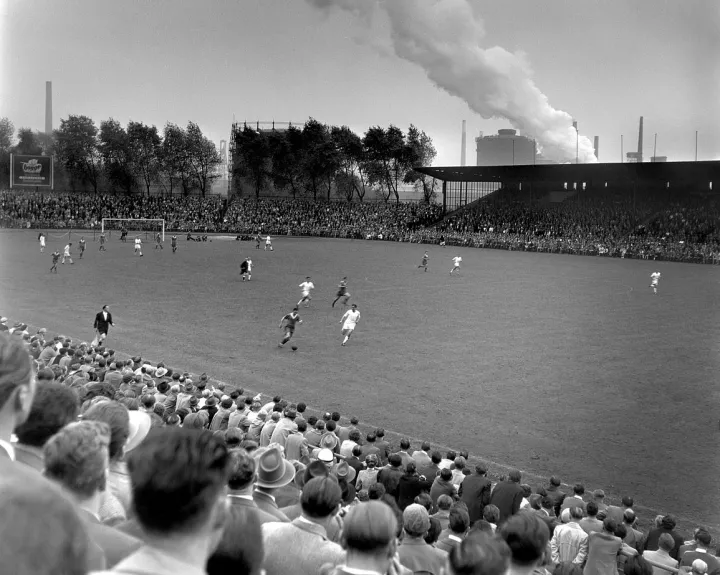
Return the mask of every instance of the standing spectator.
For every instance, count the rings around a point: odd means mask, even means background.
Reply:
[[[561,507],[561,511],[565,509],[569,509],[573,507],[580,507],[585,513],[586,509],[586,503],[583,498],[585,491],[584,485],[580,483],[576,483],[573,487],[573,495],[564,499]],[[621,518],[615,521],[620,523]]]
[[[387,494],[393,497],[397,502],[398,494],[398,488],[401,476],[403,476],[402,459],[398,453],[394,453],[389,456],[389,463],[379,471],[377,478],[377,482],[382,483],[384,486]]]
[[[478,463],[475,467],[475,473],[466,477],[460,485],[459,490],[459,497],[467,506],[471,525],[481,518],[484,507],[489,504],[492,484],[487,477],[487,469],[486,465],[482,463]]]
[[[276,521],[289,522],[288,518],[280,509],[276,502],[275,495],[278,490],[292,482],[296,474],[296,470],[292,463],[284,459],[280,450],[275,447],[262,451],[258,450],[258,454],[253,456],[256,458],[258,473],[253,498],[257,506],[261,509],[274,516]]]
[[[412,457],[416,464],[417,469],[419,470],[426,466],[429,466],[431,463],[431,452],[430,454],[431,447],[429,442],[426,441],[421,444],[421,449],[413,452]],[[434,475],[428,479],[434,479]]]
[[[284,416],[277,424],[274,428],[269,443],[279,444],[284,450],[289,434],[298,430],[298,426],[296,422],[297,414],[296,407],[293,405],[289,405],[284,412]]]
[[[16,461],[20,462],[41,473],[45,465],[43,459],[43,447],[50,438],[68,424],[76,420],[79,408],[77,395],[73,390],[61,384],[51,383],[46,383],[37,387],[28,418],[14,430],[18,440],[15,446]]]
[[[443,494],[438,497],[436,506],[438,510],[435,514],[431,515],[431,518],[436,518],[440,523],[441,527],[441,531],[447,529],[449,525],[449,514],[453,504],[453,499],[450,495]]]
[[[593,532],[588,535],[588,555],[584,571],[584,575],[618,575],[618,557],[619,553],[628,554],[633,554],[623,549],[623,543],[621,539],[614,534],[617,526],[614,521],[606,518],[603,522],[603,530],[600,532]]]
[[[230,507],[223,531],[222,539],[208,560],[206,568],[208,575],[225,575],[232,574],[261,575],[265,551],[262,538],[261,526],[256,516],[252,512],[236,507]]]
[[[430,495],[433,501],[433,505],[437,506],[438,498],[442,495],[449,495],[454,501],[456,493],[454,485],[452,483],[452,472],[448,469],[442,469],[439,475],[436,476],[432,484],[430,491]]]
[[[589,534],[593,532],[602,532],[603,528],[603,522],[597,519],[598,510],[597,505],[594,501],[589,501],[586,506],[586,510],[587,516],[579,522],[580,526]]]
[[[608,506],[606,510],[607,516],[614,520],[619,524],[623,522],[623,515],[626,510],[632,509],[634,502],[633,498],[628,496],[623,496],[621,502],[622,506],[621,507],[613,505]]]
[[[623,524],[625,525],[627,532],[624,542],[641,553],[643,550],[645,537],[644,533],[635,528],[636,522],[636,517],[634,512],[631,508],[627,508],[623,514]]]
[[[492,492],[490,501],[493,505],[497,506],[500,512],[499,524],[503,523],[510,517],[519,511],[521,502],[523,498],[523,491],[520,486],[521,478],[521,472],[517,470],[511,470],[508,475],[508,481],[502,481],[497,484]]]
[[[327,539],[327,524],[333,520],[341,502],[341,490],[336,480],[331,477],[316,477],[307,482],[303,488],[301,499],[302,515],[290,523],[267,523],[262,526],[263,542],[267,551],[264,566],[267,575],[283,575],[290,573],[301,575],[315,575],[324,564],[338,565],[344,562],[346,556],[341,546]]]
[[[604,503],[605,495],[604,491],[601,489],[597,489],[593,491],[593,500],[598,507],[598,513],[602,512],[607,510],[608,506]]]
[[[290,461],[299,461],[306,465],[310,462],[310,455],[308,442],[304,434],[307,430],[307,421],[298,418],[297,423],[297,430],[290,432],[287,438],[285,446],[285,456]]]
[[[694,535],[695,549],[686,551],[680,556],[680,565],[684,567],[692,566],[694,561],[699,559],[705,562],[708,566],[707,571],[708,575],[720,575],[720,561],[717,557],[710,554],[709,548],[712,541],[710,533],[705,529],[700,528],[696,530]]]
[[[369,455],[375,455],[379,464],[380,458],[380,451],[375,444],[376,440],[376,437],[374,433],[368,433],[366,436],[366,441],[362,446],[362,450],[361,459],[366,460]]]
[[[581,507],[573,507],[569,509],[570,521],[555,528],[551,541],[551,556],[554,563],[570,563],[579,565],[583,564],[587,556],[588,546],[588,535],[580,526],[578,522],[583,518],[583,513]]]
[[[510,572],[510,564],[511,554],[507,544],[502,539],[496,538],[482,532],[472,532],[448,553],[447,575],[505,575]]]
[[[435,545],[439,549],[449,553],[452,549],[460,544],[466,535],[470,525],[469,515],[463,504],[457,504],[450,510],[448,528],[441,533],[439,539]]]
[[[402,469],[407,469],[407,464],[413,461],[412,457],[409,453],[410,445],[409,439],[403,438],[400,442],[400,449],[395,453],[401,457],[402,464],[401,462]]]
[[[93,421],[84,421],[69,424],[52,437],[44,446],[45,476],[58,482],[74,499],[84,520],[91,541],[103,551],[107,568],[111,568],[135,551],[141,546],[141,541],[103,524],[99,521],[99,511],[106,487],[106,477],[109,465],[110,428],[106,423]]]
[[[547,494],[551,501],[555,516],[560,516],[560,509],[564,500],[566,497],[566,493],[560,490],[561,482],[560,478],[553,476],[550,479],[550,483],[546,490]]]
[[[380,453],[380,463],[384,465],[386,464],[388,460],[390,447],[389,443],[385,439],[385,432],[383,428],[378,428],[375,432],[376,439],[375,446],[379,449]]]
[[[430,520],[426,509],[419,504],[412,504],[406,508],[403,514],[403,522],[404,536],[398,550],[399,559],[401,564],[415,573],[421,572],[436,575],[440,575],[446,562],[446,554],[426,543],[424,537],[430,527]]]
[[[670,556],[670,552],[674,549],[675,543],[673,537],[668,533],[662,533],[658,539],[658,549],[654,551],[646,550],[642,554],[645,559],[649,561],[674,568],[678,567],[678,561]],[[668,571],[653,564],[653,575],[667,575]]]
[[[440,468],[439,465],[442,460],[442,455],[437,451],[433,451],[430,457],[430,463],[422,466],[418,466],[418,472],[423,475],[429,480],[434,480],[440,472]]]
[[[366,456],[365,462],[367,467],[359,472],[356,481],[356,486],[358,490],[369,489],[370,486],[376,483],[376,479],[379,471],[377,468],[378,458],[374,453]]]
[[[230,470],[230,456],[222,441],[209,431],[178,428],[156,428],[131,454],[128,460],[128,468],[132,481],[134,511],[145,534],[145,546],[118,564],[111,573],[127,575],[135,574],[172,575],[191,573],[204,573],[208,559],[221,536],[228,514],[225,494]]]
[[[415,498],[423,491],[429,491],[432,485],[432,481],[429,481],[425,478],[418,475],[414,461],[410,461],[406,467],[405,473],[400,477],[398,485],[398,505],[402,511],[409,505],[415,502]]]
[[[256,464],[255,459],[242,449],[230,450],[230,473],[228,481],[228,486],[229,490],[228,495],[231,507],[238,507],[256,516],[259,524],[270,522],[277,521],[276,517],[260,509],[254,501],[253,494],[256,477]]]
[[[649,532],[644,545],[644,550],[649,550],[656,551],[659,547],[659,539],[662,534],[666,533],[672,536],[675,544],[669,555],[674,559],[677,559],[679,550],[683,543],[683,538],[674,530],[676,525],[674,517],[670,515],[662,516],[659,526]]]

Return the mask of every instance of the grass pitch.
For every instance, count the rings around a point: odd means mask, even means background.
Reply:
[[[0,313],[78,338],[92,339],[94,314],[109,303],[117,327],[110,330],[109,347],[212,377],[253,390],[282,395],[318,408],[358,416],[361,421],[419,439],[426,439],[541,476],[560,473],[566,482],[583,481],[587,488],[603,487],[610,496],[633,495],[639,504],[717,529],[720,525],[715,479],[720,473],[717,450],[720,395],[716,381],[720,366],[718,307],[720,267],[348,240],[276,238],[273,252],[255,249],[254,243],[215,239],[211,244],[180,241],[177,254],[146,244],[143,258],[134,256],[132,246],[112,238],[104,254],[90,235],[84,259],[60,266],[58,275],[48,274],[53,247],[63,248],[68,239],[51,232],[45,253],[40,255],[36,231],[0,233]],[[349,290],[363,317],[347,347],[341,347],[340,319],[345,309],[329,307],[341,276],[348,276]],[[310,309],[299,309],[303,322],[285,349],[276,348],[282,334],[277,322],[301,299],[298,286],[308,274],[316,285]],[[239,262],[248,255],[254,260],[252,282],[240,282]],[[659,296],[648,288],[650,272],[662,271]],[[460,276],[448,275],[456,252],[464,258]],[[426,246],[431,254],[429,272],[416,268]]]

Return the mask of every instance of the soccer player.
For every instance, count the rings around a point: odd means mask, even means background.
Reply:
[[[281,320],[279,327],[283,328],[283,322],[285,322],[284,328],[285,332],[283,339],[279,342],[278,347],[283,347],[293,336],[296,324],[303,323],[298,313],[298,307],[296,306],[291,313],[285,315]]]
[[[142,241],[140,237],[141,236],[136,236],[134,243],[134,251],[137,255],[138,252],[141,258],[143,256],[142,249]]]
[[[265,246],[265,250],[270,249],[270,251],[273,251],[273,249],[271,241],[271,237],[268,235],[266,238]]]
[[[425,251],[423,257],[422,256],[422,261],[420,265],[418,265],[418,268],[424,268],[424,271],[427,272],[429,255],[427,251]]]
[[[102,232],[99,237],[100,247],[99,246],[99,251],[107,251],[105,246],[106,240],[106,236],[104,232]]]
[[[251,277],[250,270],[251,272],[251,261],[248,257],[241,263],[240,270],[242,281],[249,281]]]
[[[60,256],[60,252],[56,249],[52,254],[52,266],[50,270],[51,274],[54,271],[57,275],[57,266]]]
[[[352,304],[351,309],[345,312],[340,322],[342,325],[342,334],[344,339],[341,345],[345,346],[354,330],[361,317],[356,304]]]
[[[121,228],[121,238],[120,238],[122,242],[126,242],[128,233],[127,230],[124,225]]]
[[[72,244],[71,242],[65,246],[61,264],[65,265],[65,261],[67,258],[70,262],[70,264],[74,264],[74,263],[71,256],[70,251]]]
[[[653,290],[653,294],[657,295],[657,289],[659,280],[661,276],[661,272],[654,272],[650,274],[651,282],[650,286]]]
[[[79,259],[82,259],[84,252],[86,248],[86,242],[84,238],[84,236],[82,236],[79,241]]]
[[[442,247],[445,247],[446,245],[446,241],[444,236],[442,234],[440,237],[440,241],[439,245]]]
[[[256,245],[256,249],[260,249],[261,239],[261,237],[259,233],[257,233],[255,237]]]
[[[351,295],[347,290],[347,277],[343,277],[338,287],[338,291],[335,300],[331,303],[333,308],[339,299],[344,298],[343,303],[346,306],[349,299]]]
[[[44,253],[46,242],[45,234],[41,231],[38,237],[38,240],[40,244],[40,249],[41,253]]]
[[[172,252],[175,253],[177,249],[177,236],[175,235],[174,234],[171,238],[171,242]]]
[[[450,274],[452,276],[453,272],[458,271],[459,273],[460,267],[460,263],[462,262],[462,258],[458,255],[452,258],[452,259],[454,263],[453,269],[451,269]]]
[[[310,291],[315,288],[310,276],[306,276],[306,281],[298,285],[302,290],[302,297],[297,306],[299,307],[302,303],[307,302],[305,307],[309,307],[311,299]]]
[[[160,232],[157,232],[155,238],[156,242],[155,249],[164,249],[164,247],[162,244],[162,237]]]

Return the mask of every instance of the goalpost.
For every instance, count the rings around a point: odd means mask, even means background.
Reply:
[[[101,230],[103,234],[110,227],[106,227],[106,223],[113,222],[140,222],[139,225],[130,224],[128,227],[137,228],[136,231],[155,232],[160,231],[162,235],[162,241],[165,241],[165,219],[133,218],[102,218],[101,223]]]

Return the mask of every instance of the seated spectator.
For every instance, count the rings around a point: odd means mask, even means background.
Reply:
[[[263,542],[267,551],[264,566],[267,575],[284,575],[291,572],[302,573],[317,573],[324,564],[341,565],[347,557],[341,546],[328,540],[326,527],[333,519],[339,508],[341,501],[341,490],[336,480],[332,477],[317,477],[310,480],[304,485],[301,498],[302,515],[290,523],[267,523],[262,526]]]
[[[243,449],[230,450],[230,474],[228,480],[228,496],[231,507],[237,507],[248,511],[248,514],[256,517],[258,524],[277,521],[276,517],[260,509],[255,503],[253,498],[256,476],[256,461]]]
[[[262,536],[261,526],[257,517],[251,510],[233,506],[229,511],[224,527],[222,537],[217,547],[209,558],[206,567],[207,575],[228,575],[232,574],[243,575],[261,575],[263,571],[262,567],[265,554]]]
[[[449,525],[449,514],[453,504],[453,498],[446,494],[438,496],[436,508],[439,510],[431,516],[437,518],[440,522],[443,530],[447,529]]]
[[[546,524],[535,513],[521,513],[510,517],[502,526],[500,530],[500,536],[510,548],[510,567],[507,575],[528,575],[543,564],[549,539],[549,532]]]
[[[276,446],[264,450],[258,449],[253,455],[257,464],[257,477],[253,494],[253,499],[258,508],[274,516],[276,521],[289,522],[289,518],[281,511],[276,501],[275,496],[279,490],[293,481],[297,472],[292,463],[284,459],[280,450]]]
[[[446,553],[427,544],[424,538],[430,527],[430,519],[426,509],[420,505],[412,504],[407,507],[403,513],[403,521],[404,537],[398,549],[399,560],[402,565],[413,572],[426,572],[436,575],[440,575],[446,561]]]
[[[74,500],[83,519],[91,541],[101,549],[104,555],[105,565],[99,564],[97,568],[111,568],[135,551],[141,546],[141,541],[103,524],[99,521],[99,510],[105,494],[109,459],[110,430],[107,424],[94,421],[83,421],[69,424],[48,440],[44,447],[45,476],[61,484]]]
[[[224,444],[210,432],[175,428],[153,429],[149,436],[128,456],[127,467],[131,478],[133,508],[144,533],[144,546],[115,566],[112,572],[127,575],[138,573],[203,573],[212,551],[222,536],[228,515],[227,500],[225,496],[230,469],[230,456]]]
[[[683,539],[675,530],[676,523],[674,517],[670,515],[666,515],[661,518],[659,526],[649,532],[645,541],[644,550],[656,551],[659,547],[659,539],[661,535],[665,533],[671,535],[675,543],[672,550],[670,551],[670,555],[673,559],[677,559],[680,546],[683,545]]]

